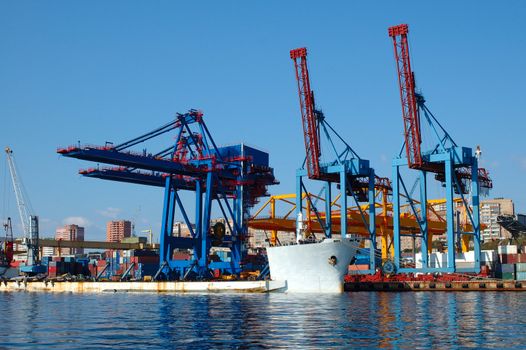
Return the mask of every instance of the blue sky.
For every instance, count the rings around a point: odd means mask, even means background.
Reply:
[[[526,7],[525,2],[462,1],[425,2],[421,1],[332,2],[306,1],[211,1],[191,2],[157,1],[153,2],[109,1],[72,2],[68,1],[1,1],[0,6],[0,112],[2,145],[12,146],[35,212],[40,215],[43,235],[49,236],[63,223],[75,222],[86,225],[86,239],[103,239],[105,221],[117,218],[134,219],[138,231],[151,228],[158,231],[162,207],[162,190],[84,178],[76,172],[92,164],[57,156],[56,147],[81,142],[98,144],[123,141],[169,121],[174,114],[193,108],[201,109],[218,144],[245,142],[268,151],[281,185],[271,188],[272,194],[294,192],[294,172],[305,156],[293,67],[288,50],[308,46],[312,84],[317,101],[332,124],[363,158],[369,159],[379,175],[391,175],[390,162],[402,144],[402,124],[392,47],[387,31],[388,26],[408,22],[413,63],[417,81],[431,109],[459,144],[474,147],[479,143],[483,151],[482,165],[489,169],[494,180],[493,196],[513,197],[518,211],[526,212],[525,179],[526,175],[525,122],[526,40],[524,34]],[[2,168],[3,207],[2,214],[17,217],[13,194]]]

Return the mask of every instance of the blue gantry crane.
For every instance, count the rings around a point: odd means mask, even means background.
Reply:
[[[314,212],[316,218],[324,229],[325,236],[331,238],[332,232],[331,214],[335,204],[332,195],[333,183],[339,189],[340,219],[340,231],[343,237],[348,233],[348,199],[353,198],[359,210],[364,226],[368,228],[370,244],[370,270],[375,271],[376,226],[375,221],[375,185],[385,183],[385,179],[377,178],[374,169],[370,167],[369,160],[361,158],[327,121],[322,111],[316,107],[313,92],[310,85],[310,79],[307,64],[307,48],[299,48],[290,51],[290,56],[294,63],[297,82],[305,144],[306,158],[302,167],[296,171],[296,214],[298,218],[298,225],[302,225],[304,193],[307,201],[307,207]],[[304,183],[304,177],[323,182],[325,205],[325,214],[320,214]],[[368,202],[368,212],[361,209],[360,202]],[[325,148],[323,152],[325,158],[331,158],[328,162],[321,162],[323,144]]]
[[[480,239],[479,190],[488,190],[493,186],[487,170],[478,167],[478,160],[471,148],[458,146],[451,136],[430,111],[422,94],[416,91],[414,74],[411,68],[408,40],[408,24],[402,24],[388,28],[388,33],[393,41],[401,100],[404,125],[404,146],[398,156],[394,158],[392,165],[393,208],[394,230],[394,264],[398,272],[480,272]],[[447,234],[447,267],[430,267],[429,256],[430,246],[428,224],[428,184],[427,173],[435,174],[435,179],[445,187]],[[400,225],[400,200],[401,194],[408,199],[412,213],[416,217],[420,230],[418,236],[421,240],[422,268],[413,268],[403,267],[401,263],[401,237],[415,234],[402,232]],[[455,265],[455,253],[457,245],[461,240],[466,245],[472,237],[474,245],[475,261],[473,268],[457,269]],[[419,201],[413,200],[400,173],[401,168],[406,166],[417,173],[420,196]],[[432,145],[428,150],[422,150],[422,126],[426,127],[434,137],[434,141],[428,140]],[[461,208],[468,218],[469,224],[461,227],[457,213]],[[461,201],[454,201],[456,194]],[[460,207],[454,203],[461,203]]]
[[[95,168],[79,171],[83,176],[164,188],[164,201],[160,239],[160,267],[157,275],[170,279],[204,279],[210,277],[211,270],[218,269],[225,273],[239,274],[245,252],[244,243],[247,236],[247,223],[250,208],[257,203],[259,197],[268,196],[267,187],[278,183],[269,164],[269,154],[243,144],[218,148],[204,121],[202,112],[192,109],[186,113],[177,115],[173,121],[140,136],[118,145],[108,143],[104,146],[88,146],[76,145],[56,150],[63,156],[114,165],[106,168]],[[140,152],[134,152],[130,148],[167,133],[175,134],[175,141],[168,147],[156,153],[148,153],[145,148]],[[181,215],[190,232],[190,237],[179,237],[174,234],[174,220],[176,212]],[[220,260],[215,256],[211,259],[210,252],[212,245],[230,248],[230,259]],[[196,200],[191,204],[195,218],[191,220],[189,205],[183,201],[180,191],[192,191]],[[194,251],[191,260],[174,260],[174,252],[180,249]],[[223,222],[212,225],[213,208],[219,210]]]

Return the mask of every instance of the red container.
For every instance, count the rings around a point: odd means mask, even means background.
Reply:
[[[369,269],[369,265],[349,265],[349,267],[348,271],[358,271],[367,270]]]
[[[174,252],[173,257],[174,260],[189,260],[190,256],[190,254],[186,253],[178,252]]]
[[[526,253],[521,253],[523,254],[518,254],[518,261],[516,262],[522,263],[526,263]]]
[[[501,254],[500,256],[500,260],[502,264],[514,264],[518,262],[518,254]]]
[[[159,263],[159,257],[157,256],[141,256],[139,257],[135,257],[136,259],[137,260],[133,262],[147,264],[152,264]]]
[[[48,266],[48,277],[56,277],[57,275],[57,267],[55,266]]]

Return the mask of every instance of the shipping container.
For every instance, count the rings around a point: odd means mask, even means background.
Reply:
[[[501,264],[500,267],[500,271],[504,273],[514,273],[516,271],[515,268],[515,264]]]
[[[356,264],[354,265],[350,265],[348,270],[351,271],[361,271],[370,269],[368,264]]]
[[[517,272],[516,275],[516,280],[522,281],[526,281],[526,271],[520,271],[522,272]]]
[[[503,272],[501,278],[505,280],[514,280],[515,278],[515,273],[509,272]]]
[[[136,263],[155,264],[159,264],[159,256],[135,256],[131,258],[131,262]]]
[[[131,256],[158,256],[157,252],[150,250],[141,250],[137,249],[132,251]]]
[[[516,272],[526,272],[526,263],[517,263],[515,264],[516,268]]]
[[[500,257],[500,262],[503,264],[514,264],[518,262],[518,255],[516,254],[502,254],[498,257]]]
[[[518,252],[517,246],[515,245],[508,245],[504,246],[498,246],[498,253],[501,254],[517,254]]]

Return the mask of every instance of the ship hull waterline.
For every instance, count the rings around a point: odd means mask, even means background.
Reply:
[[[322,293],[342,293],[344,289],[344,277],[348,271],[348,267],[359,245],[359,240],[354,238],[346,238],[342,239],[326,239],[320,242],[313,243],[268,247],[267,251],[271,280],[286,282],[285,292]]]

